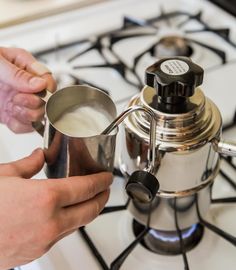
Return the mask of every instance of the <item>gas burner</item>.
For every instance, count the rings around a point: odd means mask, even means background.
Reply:
[[[142,19],[126,16],[124,18],[122,27],[116,30],[87,39],[59,46],[60,47],[49,50],[42,51],[34,55],[38,58],[46,58],[47,65],[55,67],[56,69],[60,66],[66,66],[66,73],[68,73],[69,83],[73,83],[73,77],[93,86],[100,88],[109,93],[115,102],[119,102],[124,101],[124,97],[128,99],[133,95],[140,91],[143,85],[143,76],[145,68],[163,56],[191,56],[192,60],[200,65],[206,70],[223,64],[232,59],[236,59],[234,50],[236,46],[230,39],[229,34],[229,29],[225,28],[212,28],[206,24],[203,20],[200,12],[193,14],[185,12],[177,11],[175,12],[167,12],[153,18],[146,19]],[[123,89],[129,87],[130,93],[129,98]],[[112,89],[112,95],[108,89]]]
[[[154,56],[157,58],[168,57],[177,56],[177,55],[189,57],[192,55],[193,51],[193,49],[184,38],[177,36],[170,36],[162,38],[161,38],[159,42],[156,46],[154,52]]]
[[[187,252],[194,248],[198,244],[202,238],[204,233],[204,227],[200,224],[195,224],[191,226],[191,227],[181,231],[182,238],[179,237],[179,232],[175,231],[161,231],[153,229],[150,229],[143,239],[140,243],[146,248],[151,251],[163,255],[173,255],[182,254],[183,250]],[[133,220],[133,230],[136,237],[143,231],[145,230],[145,226],[141,224],[135,220]]]
[[[142,86],[143,80],[142,75],[144,71],[145,67],[149,65],[162,57],[181,56],[191,56],[192,60],[198,63],[206,70],[218,65],[226,63],[232,56],[221,48],[223,39],[227,46],[235,48],[235,44],[229,39],[229,29],[219,29],[211,28],[202,21],[201,12],[194,14],[183,12],[176,12],[164,13],[164,11],[161,15],[151,19],[143,20],[131,17],[125,17],[122,29],[118,30],[111,34],[111,48],[119,60],[131,67],[134,73],[139,78],[139,82]],[[135,40],[138,45],[134,46],[132,55],[125,55],[123,47]],[[147,40],[149,40],[149,45],[147,45]],[[209,61],[205,58],[212,59]]]

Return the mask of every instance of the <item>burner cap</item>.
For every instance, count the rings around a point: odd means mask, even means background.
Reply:
[[[192,55],[193,51],[193,50],[189,43],[185,38],[178,36],[168,36],[160,39],[160,40],[156,46],[154,51],[154,55],[158,58],[168,57],[179,56],[184,56],[189,57]]]

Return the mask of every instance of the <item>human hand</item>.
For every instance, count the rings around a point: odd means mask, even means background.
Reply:
[[[0,215],[1,219],[0,226],[0,270],[12,268],[29,262],[41,256],[50,249],[50,247],[62,238],[76,230],[77,228],[90,222],[100,213],[108,199],[109,193],[109,187],[112,181],[112,177],[110,173],[101,173],[84,176],[72,177],[64,179],[32,180],[28,178],[37,173],[42,167],[44,163],[44,157],[42,149],[37,149],[30,156],[15,162],[0,165]]]
[[[41,91],[46,88],[51,92],[55,91],[56,84],[49,70],[35,59],[30,53],[22,49],[16,48],[8,48],[0,47],[0,122],[6,124],[14,133],[21,133],[33,131],[31,123],[42,119],[44,115],[44,103],[40,98],[33,94]]]

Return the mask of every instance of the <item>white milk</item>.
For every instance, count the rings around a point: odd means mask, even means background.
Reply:
[[[102,132],[111,122],[107,113],[90,106],[75,106],[67,110],[66,110],[58,120],[54,122],[54,125],[58,130],[67,135],[75,137],[87,137],[101,134]]]

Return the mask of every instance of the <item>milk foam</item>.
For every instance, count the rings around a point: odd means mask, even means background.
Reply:
[[[107,113],[96,108],[89,106],[74,106],[64,112],[58,120],[54,122],[54,126],[60,131],[70,136],[77,137],[86,137],[93,136],[101,134],[104,129],[111,123],[111,119]]]

